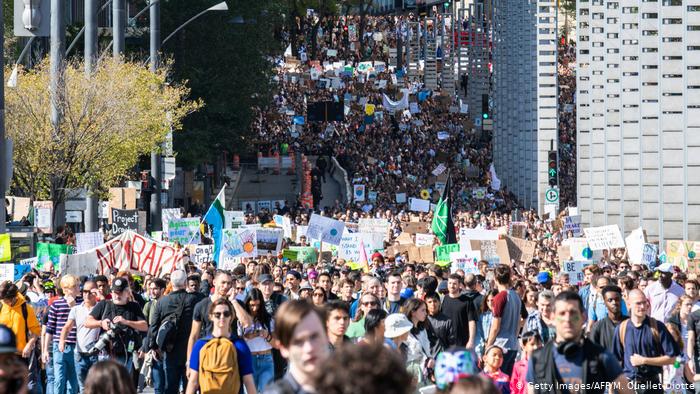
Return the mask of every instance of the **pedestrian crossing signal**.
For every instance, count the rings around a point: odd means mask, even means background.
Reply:
[[[558,184],[558,176],[557,155],[557,151],[548,151],[548,173],[549,185],[553,187]]]

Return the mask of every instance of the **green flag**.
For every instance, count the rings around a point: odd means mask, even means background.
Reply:
[[[432,230],[434,234],[440,241],[442,245],[457,243],[455,228],[452,217],[451,200],[451,178],[448,173],[448,179],[443,192],[438,202],[434,212],[432,223]]]

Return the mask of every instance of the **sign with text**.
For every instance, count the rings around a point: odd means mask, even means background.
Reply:
[[[694,272],[700,272],[700,242],[675,240],[666,241],[666,262],[668,262],[675,266],[680,267],[681,271],[685,271],[689,273]]]
[[[388,230],[389,226],[388,220],[384,219],[374,219],[360,218],[358,224],[358,232],[375,233],[386,234]]]
[[[587,263],[580,261],[566,261],[561,263],[562,268],[561,272],[569,274],[569,280],[571,284],[579,285],[584,282],[584,277],[583,268]]]
[[[526,263],[532,262],[534,255],[536,246],[536,242],[532,241],[528,241],[520,238],[511,237],[507,237],[506,240],[509,254],[511,259],[518,261],[522,261]]]
[[[282,240],[284,233],[282,229],[278,228],[262,228],[256,230],[257,247],[259,255],[270,253],[276,256],[281,249]]]
[[[624,248],[625,246],[624,240],[617,224],[605,226],[588,228],[584,229],[585,237],[587,240],[591,250],[601,250],[617,248]]]
[[[568,216],[564,218],[564,230],[566,233],[571,232],[574,237],[579,237],[583,235],[583,232],[581,228],[581,218],[580,214],[575,216]]]
[[[334,245],[339,245],[344,231],[344,222],[336,220],[316,214],[312,214],[307,231],[307,237],[311,239],[317,240]]]
[[[401,224],[402,232],[410,234],[427,233],[430,227],[430,223],[424,222],[405,222]]]
[[[124,233],[128,231],[138,232],[138,218],[139,217],[138,210],[126,210],[112,208],[112,218],[111,233],[116,236]]]
[[[481,253],[478,251],[462,251],[458,252],[452,252],[450,255],[450,259],[452,263],[450,268],[452,273],[456,273],[458,270],[462,270],[466,274],[479,274],[478,263],[481,259]]]
[[[499,240],[499,235],[497,230],[472,229],[473,228],[460,228],[459,235],[460,241],[473,240]]]
[[[176,219],[181,219],[181,212],[179,208],[164,208],[161,212],[162,231],[166,234],[168,233],[169,225],[170,221]]]
[[[451,253],[460,251],[460,244],[447,244],[445,245],[440,245],[435,248],[435,261],[439,263],[446,263],[451,261],[450,256]]]
[[[649,243],[645,243],[641,263],[646,265],[648,267],[654,266],[656,262],[658,255],[658,245]]]
[[[169,222],[168,231],[168,238],[169,242],[178,243],[184,246],[191,244],[196,245],[200,243],[200,238],[199,234],[200,222],[201,222],[199,217],[194,217],[192,218],[188,218],[174,219]]]
[[[214,261],[214,244],[208,245],[190,245],[190,250],[192,251],[190,255],[190,261],[198,265],[204,263],[210,263]]]
[[[86,233],[76,233],[76,252],[81,253],[97,247],[104,243],[104,235],[100,232],[90,232]]]
[[[628,255],[630,263],[635,264],[641,264],[645,246],[646,240],[645,234],[643,229],[640,227],[631,232],[630,235],[625,238],[626,248],[627,246]]]

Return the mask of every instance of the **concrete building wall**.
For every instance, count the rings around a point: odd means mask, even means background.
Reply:
[[[657,2],[630,0],[618,2],[598,0],[577,0],[578,39],[577,56],[578,202],[584,226],[618,224],[625,234],[642,225],[651,239],[666,240],[676,239],[699,240],[700,234],[700,111],[700,0],[661,0]]]
[[[494,102],[494,159],[496,170],[504,185],[516,195],[523,206],[543,211],[544,193],[548,187],[547,166],[547,154],[552,140],[557,150],[557,10],[555,0],[493,0],[493,81],[495,85],[493,96]]]

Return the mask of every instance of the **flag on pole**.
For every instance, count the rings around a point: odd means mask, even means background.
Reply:
[[[213,258],[215,263],[218,265],[220,252],[222,243],[222,233],[225,221],[224,217],[225,205],[225,189],[226,185],[224,185],[204,216],[203,219],[206,223],[212,227],[212,237],[214,241],[214,254]]]
[[[442,194],[435,209],[431,227],[434,234],[440,241],[442,245],[457,243],[455,227],[452,217],[451,199],[451,177],[448,173],[448,179]]]

